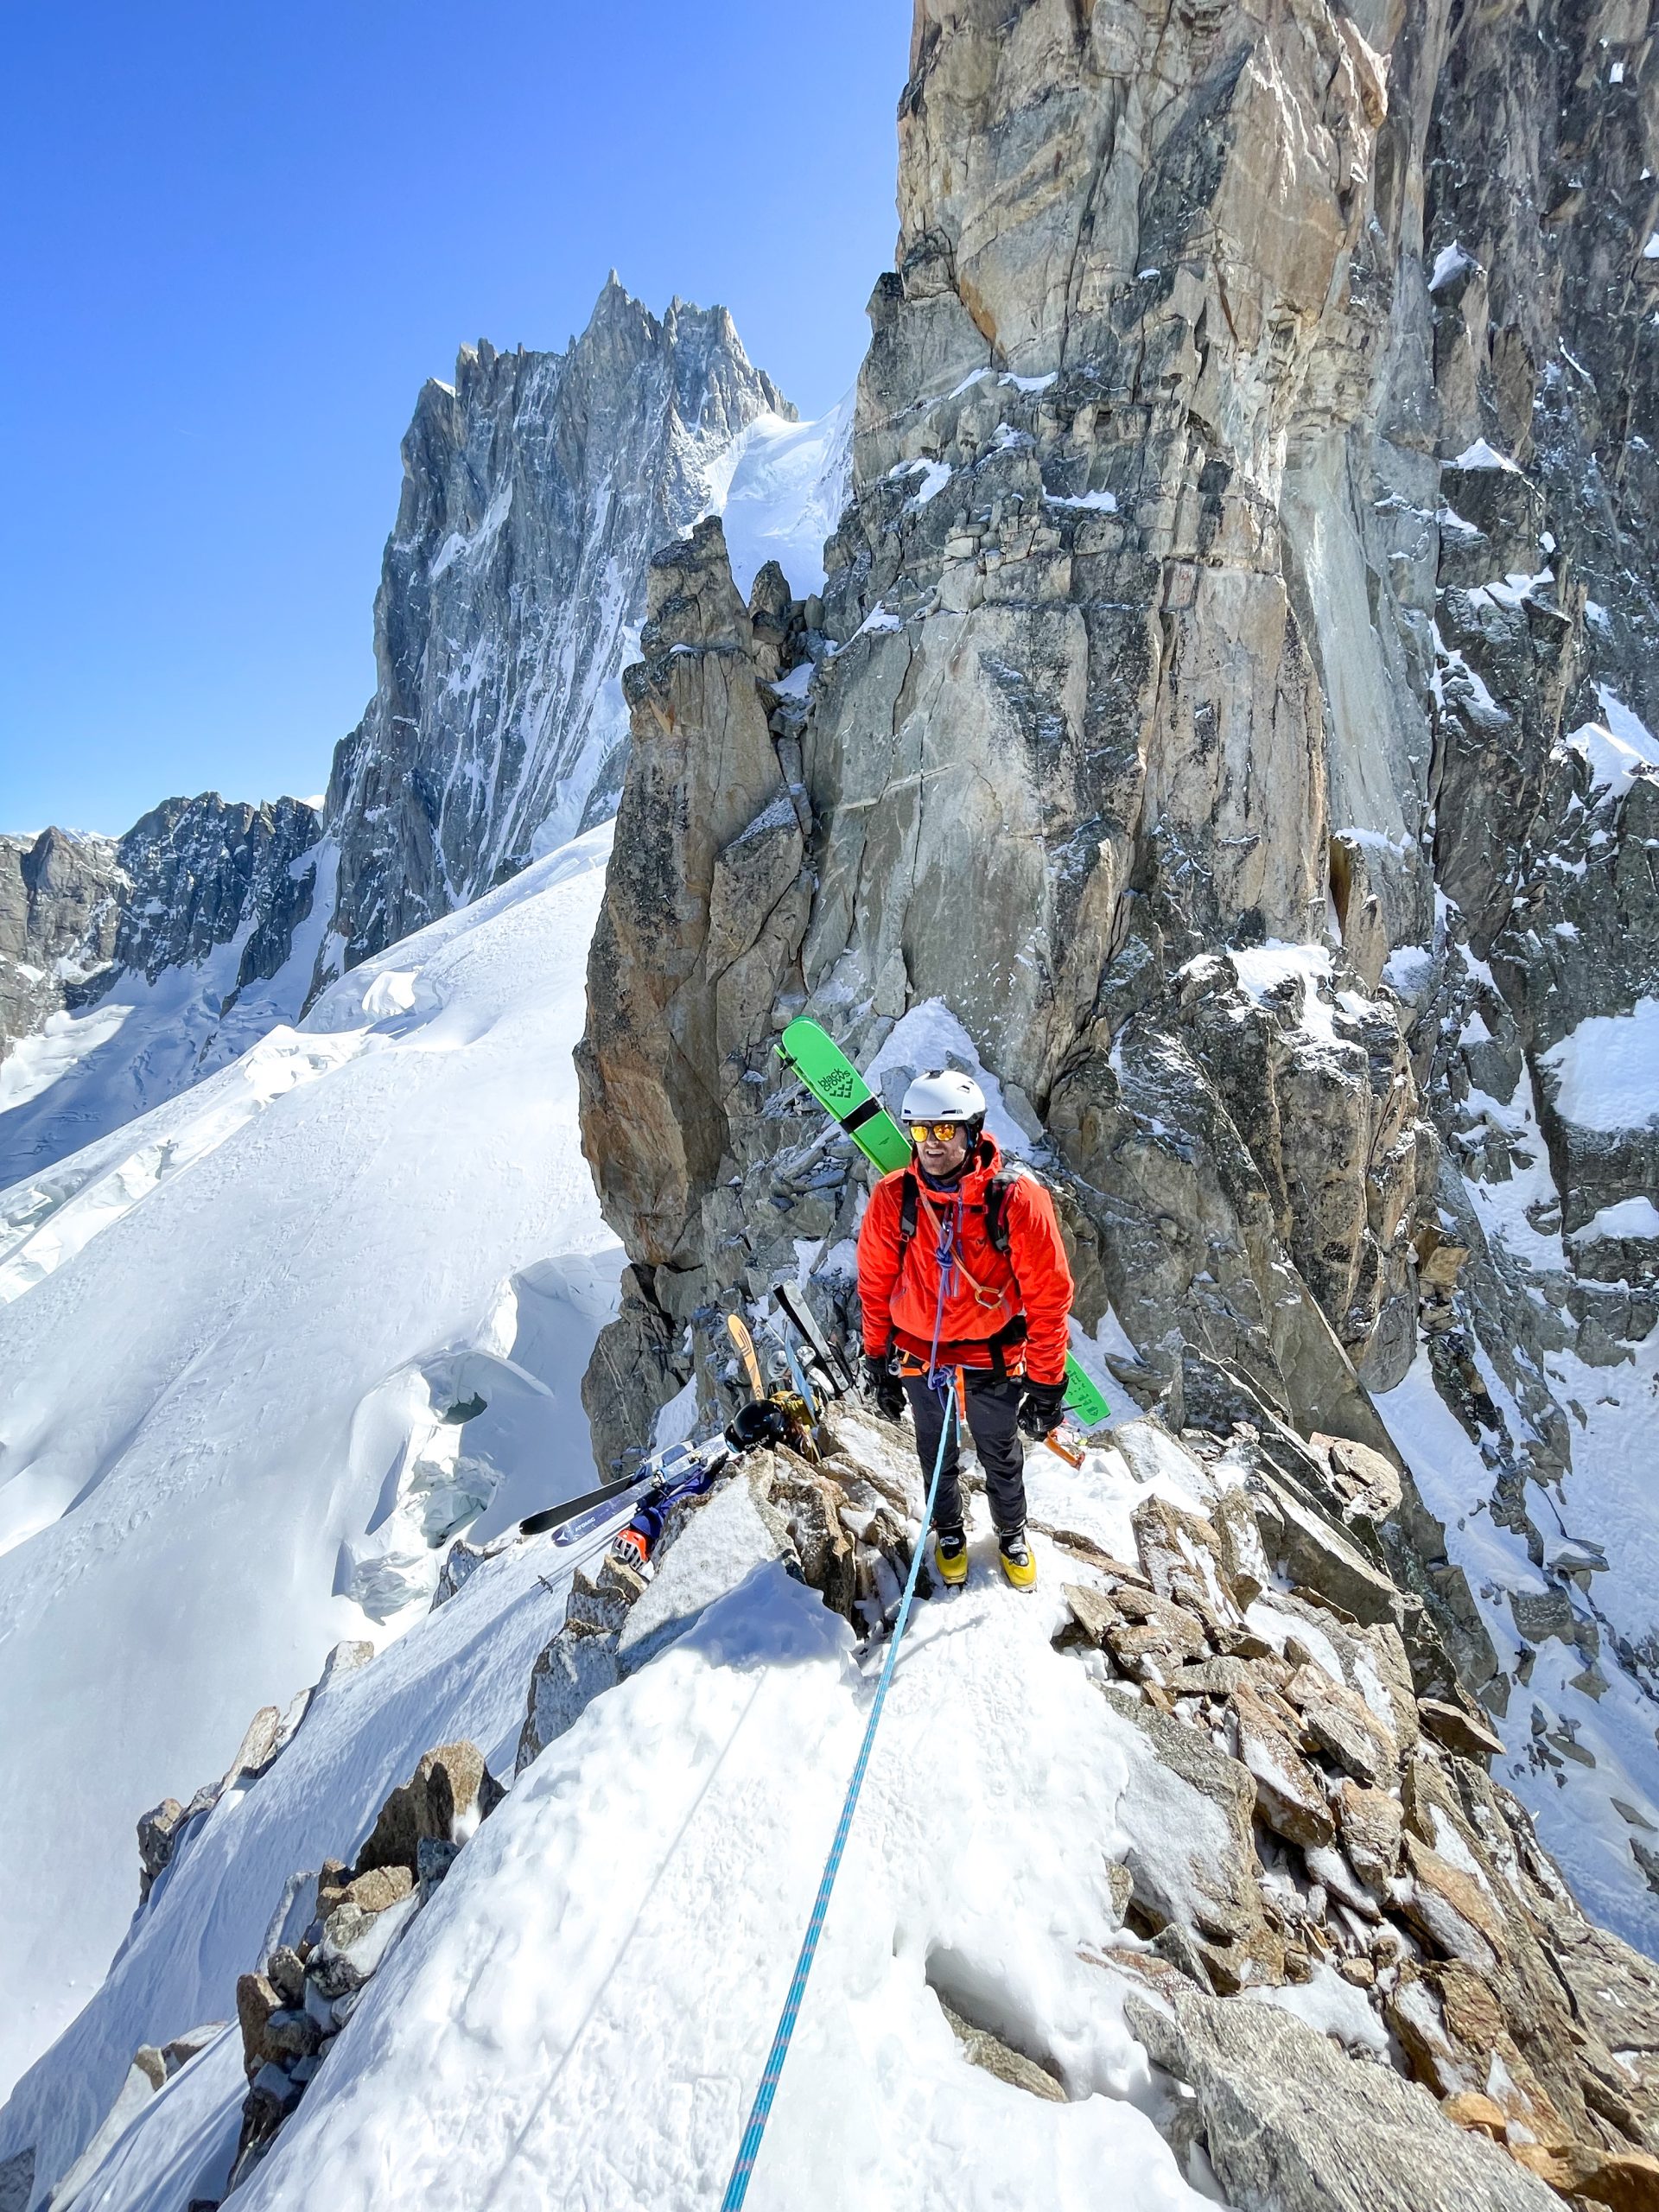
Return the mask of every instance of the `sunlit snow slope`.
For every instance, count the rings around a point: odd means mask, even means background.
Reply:
[[[734,578],[746,598],[762,564],[777,560],[798,598],[821,592],[824,581],[823,550],[845,505],[850,475],[851,393],[833,410],[814,422],[791,423],[774,415],[762,416],[747,428],[719,461],[711,511],[721,512]]]
[[[43,2049],[101,1981],[138,1898],[134,1821],[165,1794],[183,1799],[224,1771],[252,1713],[315,1681],[328,1649],[344,1637],[385,1641],[425,1615],[446,1533],[467,1520],[486,1532],[593,1480],[577,1384],[620,1264],[579,1149],[571,1049],[583,1026],[585,952],[602,887],[609,830],[594,832],[336,984],[298,1028],[279,1027],[222,1072],[0,1199],[0,1942],[10,1999],[0,2021],[0,2086]],[[169,1986],[162,2018],[122,2018],[116,2080],[84,2089],[108,2104],[138,2032],[178,2032]],[[461,1427],[440,1417],[478,1396],[488,1410]],[[409,1717],[409,1742],[424,1749],[424,1713]],[[402,1737],[385,1749],[389,1768],[407,1761]]]

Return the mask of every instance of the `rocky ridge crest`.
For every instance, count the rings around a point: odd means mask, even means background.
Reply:
[[[591,976],[583,1127],[604,1203],[632,1257],[629,1293],[588,1380],[601,1463],[648,1430],[652,1408],[717,1359],[723,1313],[804,1264],[846,1310],[862,1173],[777,1065],[774,1036],[805,1010],[867,1065],[907,1014],[942,1001],[1061,1195],[1087,1331],[1105,1323],[1121,1382],[1178,1428],[1278,1424],[1380,1452],[1401,1477],[1396,1558],[1544,1806],[1567,1775],[1606,1813],[1601,1910],[1659,1939],[1641,1839],[1652,1793],[1653,1631],[1640,1588],[1618,1595],[1572,1488],[1591,1370],[1641,1402],[1656,1318],[1651,1104],[1588,1104],[1581,1047],[1632,1039],[1654,1002],[1659,926],[1646,829],[1659,756],[1641,718],[1653,681],[1652,579],[1643,543],[1654,340],[1648,312],[1655,82],[1645,11],[1567,8],[1477,17],[1428,0],[1385,11],[1268,0],[1232,10],[920,0],[899,122],[899,251],[876,288],[855,428],[853,487],[819,597],[790,603],[784,654],[747,643],[715,527],[653,569],[646,660],[627,679],[635,747]],[[1503,1559],[1429,1516],[1376,1402],[1426,1373],[1451,1422],[1415,1473],[1447,1495],[1452,1446],[1478,1471],[1458,1506],[1516,1541]],[[721,884],[770,839],[775,860],[738,911]],[[748,819],[737,823],[718,764],[741,741]],[[807,831],[798,867],[778,791]],[[711,845],[685,873],[684,824]]]
[[[1096,1723],[1124,1757],[1125,1788],[1102,1815],[1101,1916],[1077,1955],[1160,2068],[1147,2107],[1190,2182],[1212,2176],[1231,2202],[1286,2212],[1320,2204],[1527,2212],[1561,2201],[1643,2208],[1659,2199],[1659,1970],[1583,1915],[1518,1802],[1488,1771],[1501,1747],[1417,1596],[1392,1577],[1387,1554],[1399,1478],[1387,1459],[1349,1442],[1238,1424],[1225,1439],[1141,1418],[1122,1425],[1083,1473],[1072,1526],[1039,1516],[1033,1529],[1065,1596],[1046,1667],[1082,1669],[1100,1695]],[[918,1531],[923,1492],[908,1433],[843,1400],[810,1440],[747,1455],[711,1493],[674,1510],[645,1576],[609,1557],[570,1580],[562,1622],[534,1663],[515,1771],[521,1773],[607,1690],[652,1664],[710,1611],[779,1564],[862,1635],[889,1622]],[[294,1874],[235,1993],[236,2026],[210,2024],[139,2049],[108,2120],[48,2200],[67,2202],[177,2069],[226,2033],[239,2039],[245,2092],[226,2197],[267,2159],[387,1961],[504,1791],[470,1743],[433,1750],[383,1805],[352,1862]],[[990,1987],[963,1990],[929,1963],[929,1982],[968,2062],[1046,2101],[1090,2094],[1048,2047],[1040,2019],[1009,2017]],[[182,1808],[170,1799],[140,1821],[141,1915],[156,1912],[169,1872],[220,1795],[251,1789],[302,1730],[309,1696],[257,1715],[226,1778]],[[523,1539],[455,1548],[434,1604],[462,1605],[477,1567]],[[1122,1515],[1134,1555],[1117,1557],[1095,1532]],[[373,1662],[368,1646],[344,1646],[324,1675]]]

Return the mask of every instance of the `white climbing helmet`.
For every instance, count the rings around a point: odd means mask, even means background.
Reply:
[[[904,1095],[900,1119],[906,1123],[936,1121],[950,1121],[980,1124],[986,1115],[987,1103],[981,1087],[970,1077],[955,1070],[939,1070],[922,1074],[912,1081]]]

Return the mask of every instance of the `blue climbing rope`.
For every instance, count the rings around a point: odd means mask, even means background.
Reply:
[[[721,2205],[721,2212],[741,2212],[804,1998],[914,1595],[957,1409],[954,1370],[937,1363],[949,1278],[955,1271],[949,1219],[942,1226],[937,1260],[941,1277],[927,1376],[929,1385],[943,1400],[940,1439],[924,1510],[921,1536],[916,1547],[860,1750],[771,2049]]]

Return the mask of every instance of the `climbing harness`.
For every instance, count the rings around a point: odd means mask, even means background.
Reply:
[[[741,2212],[804,1998],[912,1605],[956,1414],[955,1375],[950,1367],[939,1368],[937,1358],[950,1274],[957,1262],[949,1219],[939,1224],[938,1259],[940,1284],[928,1382],[944,1403],[940,1440],[924,1510],[921,1537],[917,1543],[860,1750],[784,2005],[721,2206],[721,2212]]]

